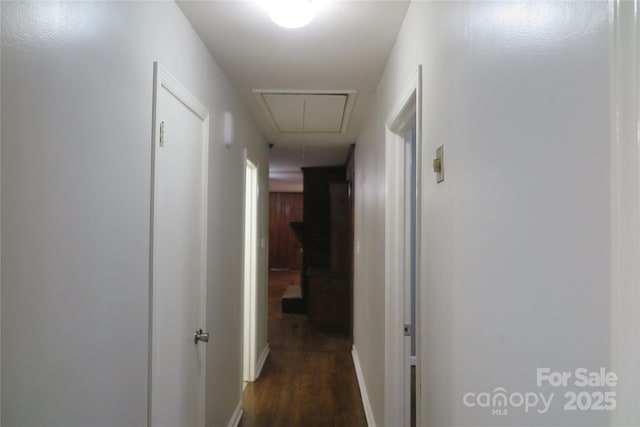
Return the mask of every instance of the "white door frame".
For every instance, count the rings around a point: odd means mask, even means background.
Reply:
[[[613,411],[611,420],[613,425],[640,425],[640,408],[637,403],[640,399],[640,315],[640,160],[640,56],[640,1],[612,0],[610,4],[611,8],[611,46],[610,66],[611,86],[610,155],[611,189],[611,348],[612,368],[618,375],[620,381],[615,389],[617,393],[617,409]]]
[[[256,368],[257,347],[256,338],[257,290],[258,272],[258,231],[257,227],[258,219],[258,168],[248,157],[247,149],[244,149],[243,162],[245,192],[244,196],[243,223],[244,230],[243,235],[243,341],[243,376],[243,383],[255,381],[257,377]],[[252,176],[248,178],[250,172]]]
[[[419,264],[420,257],[421,165],[417,159],[421,159],[422,121],[422,66],[418,65],[417,70],[406,91],[400,96],[387,121],[386,128],[385,159],[385,183],[386,187],[385,210],[385,417],[384,426],[408,426],[410,421],[407,417],[406,405],[410,400],[409,388],[405,376],[406,363],[405,344],[406,339],[403,332],[405,320],[405,290],[403,285],[405,265],[404,259],[405,185],[405,138],[404,131],[415,116],[416,128],[416,228],[416,259]],[[421,372],[420,353],[420,332],[420,269],[416,268],[416,325],[413,325],[416,337],[416,422],[420,425],[420,401],[419,396]]]
[[[149,289],[149,321],[148,344],[148,426],[152,427],[153,355],[153,344],[155,316],[154,305],[154,246],[155,224],[154,219],[155,209],[157,173],[156,162],[156,148],[160,146],[160,136],[157,112],[158,99],[162,88],[167,90],[202,120],[203,156],[202,162],[204,174],[204,179],[202,184],[203,210],[202,214],[203,222],[202,226],[203,232],[201,237],[202,271],[202,277],[207,277],[207,209],[208,189],[208,161],[209,127],[210,114],[207,108],[201,103],[157,62],[154,62],[154,82],[152,120],[152,159],[151,182],[150,231]],[[202,302],[203,306],[203,327],[206,327],[206,279],[205,281]],[[204,424],[204,411],[201,418]],[[206,392],[203,388],[202,393]]]

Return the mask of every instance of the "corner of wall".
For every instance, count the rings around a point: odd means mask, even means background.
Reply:
[[[640,163],[638,145],[640,138],[640,57],[637,50],[640,46],[640,0],[626,2],[617,0],[612,2],[610,28],[611,118],[610,122],[611,216],[611,364],[619,379],[617,390],[617,409],[612,415],[610,424],[618,426],[640,425],[640,409],[637,404],[640,399],[640,367],[637,359],[640,352],[640,261],[640,171]]]

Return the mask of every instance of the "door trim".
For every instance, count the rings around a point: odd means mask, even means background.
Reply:
[[[611,418],[612,425],[640,425],[640,409],[637,404],[640,399],[640,368],[638,361],[640,350],[640,144],[640,53],[640,1],[611,0],[610,5],[610,91],[611,95],[610,110],[610,133],[611,249],[610,253],[611,273],[611,350],[612,369],[617,373],[620,380],[616,388],[618,405]]]
[[[242,352],[243,361],[242,378],[243,382],[254,382],[257,378],[256,362],[257,358],[257,338],[256,334],[257,310],[258,255],[258,202],[259,196],[258,192],[259,172],[258,166],[249,157],[247,149],[244,149],[243,155],[244,185],[243,231],[243,320],[242,339],[243,343]],[[248,176],[250,170],[253,178],[249,183]],[[250,195],[252,203],[247,203]],[[251,258],[248,260],[249,251],[251,251]],[[247,265],[249,261],[251,265]]]
[[[154,213],[155,209],[157,172],[156,167],[156,149],[160,142],[160,135],[158,131],[157,104],[162,87],[168,91],[197,116],[202,120],[203,133],[204,155],[202,161],[205,178],[203,183],[202,196],[204,201],[202,216],[204,220],[202,225],[203,231],[201,241],[203,258],[202,267],[203,277],[207,278],[207,253],[208,167],[209,127],[210,115],[208,109],[202,104],[167,71],[157,62],[153,62],[154,73],[152,115],[152,131],[150,207],[149,278],[148,357],[148,370],[147,425],[151,427],[152,417],[152,389],[154,304],[154,236],[155,230]],[[203,312],[206,325],[206,282],[204,286],[202,304],[205,305]]]
[[[419,64],[407,89],[401,94],[386,123],[385,164],[385,184],[386,188],[385,207],[385,386],[384,403],[385,425],[405,426],[409,424],[409,420],[405,420],[405,404],[410,384],[405,384],[404,365],[405,338],[402,330],[404,321],[404,286],[398,286],[402,281],[405,266],[403,257],[404,245],[404,183],[405,139],[402,133],[414,116],[416,121],[416,259],[419,266],[421,238],[422,169],[420,160],[422,151],[422,66]],[[421,286],[420,269],[416,267],[416,323],[415,327],[416,343],[416,358],[420,362],[420,292]],[[418,361],[416,369],[416,422],[420,426],[420,398],[419,394],[421,373],[421,365]]]

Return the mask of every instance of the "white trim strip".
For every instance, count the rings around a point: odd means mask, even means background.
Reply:
[[[243,415],[242,402],[243,401],[239,401],[237,406],[236,407],[228,424],[228,427],[237,427],[239,424]]]
[[[357,351],[355,345],[354,345],[352,349],[352,357],[353,361],[360,392],[368,427],[376,427],[375,419],[373,413],[369,399],[360,363]]]
[[[196,98],[188,91],[170,74],[157,62],[155,62],[154,67],[157,71],[160,81],[159,80],[160,85],[166,89],[185,105],[189,109],[195,113],[200,119],[205,120],[209,115],[208,109]]]
[[[255,379],[256,380],[260,377],[262,370],[270,352],[270,349],[268,344],[266,344],[264,349],[261,354],[257,365]]]

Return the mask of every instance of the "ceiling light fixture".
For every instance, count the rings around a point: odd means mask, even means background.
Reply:
[[[312,20],[320,5],[324,1],[320,0],[258,0],[266,9],[273,22],[285,28],[293,29],[302,27],[306,25]]]

